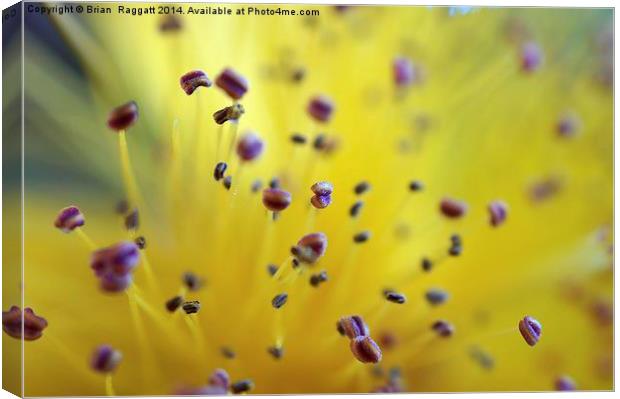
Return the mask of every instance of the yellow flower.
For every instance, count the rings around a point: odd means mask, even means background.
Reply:
[[[111,14],[54,15],[51,19],[60,35],[45,39],[36,29],[26,31],[25,68],[26,109],[25,152],[25,303],[50,323],[39,340],[25,343],[25,395],[165,394],[205,386],[215,368],[226,369],[232,381],[253,380],[252,393],[370,392],[379,389],[426,391],[553,390],[557,379],[568,376],[581,389],[611,389],[611,238],[603,233],[612,220],[612,94],[607,82],[612,53],[603,35],[612,25],[611,10],[563,9],[479,9],[475,12],[419,7],[334,7],[278,6],[285,10],[319,10],[319,16],[235,15],[242,5],[228,5],[234,15],[123,15],[113,3]],[[89,264],[93,250],[144,237],[131,284],[123,292],[105,293]],[[105,343],[123,354],[115,370],[105,376],[88,367],[94,350]],[[131,100],[138,106],[138,120],[124,132],[106,127],[110,110]],[[261,192],[273,178],[293,199],[288,207],[275,213],[264,208]],[[51,226],[59,210],[74,204],[84,213],[85,225],[65,234]],[[216,80],[227,67],[247,79],[249,90],[234,102]],[[351,340],[339,334],[335,323],[348,316],[361,315],[370,333]],[[517,326],[527,314],[543,324],[537,345],[528,347]],[[211,81],[187,95],[178,83],[182,74],[203,70]],[[5,274],[4,309],[19,302],[18,277]],[[309,233],[324,233],[328,243],[323,256],[314,252],[317,237],[297,242]],[[19,342],[4,333],[5,356],[19,356]],[[193,303],[170,313],[165,306],[176,294]],[[234,104],[243,106],[222,112],[239,120],[216,124],[212,114]],[[374,348],[368,336],[382,349],[378,364],[361,363]],[[5,381],[16,384],[19,370],[3,368]],[[5,213],[5,227],[18,224],[18,214]],[[5,254],[4,265],[19,263],[18,252]],[[213,179],[217,162],[227,163],[219,178]],[[114,207],[123,198],[128,206],[119,216]],[[20,241],[5,234],[5,248]],[[360,182],[368,183],[365,193],[354,192]],[[264,143],[259,157],[254,153],[257,140]]]

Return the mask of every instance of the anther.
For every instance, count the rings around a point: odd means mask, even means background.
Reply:
[[[227,347],[224,347],[220,348],[221,355],[228,359],[234,359],[236,356],[236,354],[231,348]]]
[[[521,51],[521,66],[523,71],[528,72],[532,72],[538,69],[541,65],[543,61],[543,54],[541,49],[537,43],[531,42],[527,42],[522,46]]]
[[[357,201],[350,207],[349,212],[350,216],[354,218],[355,218],[358,216],[362,209],[364,204],[362,201]]]
[[[59,213],[54,223],[55,227],[66,233],[68,233],[72,231],[76,228],[84,225],[85,221],[84,216],[79,209],[75,206],[70,206],[62,209]]]
[[[136,238],[135,238],[134,242],[135,242],[139,249],[145,249],[147,244],[144,236],[140,236]]]
[[[311,190],[315,195],[322,196],[327,196],[332,194],[333,190],[333,185],[329,182],[325,181],[321,181],[316,183],[311,186]]]
[[[115,210],[117,214],[121,215],[125,215],[129,210],[129,205],[127,201],[125,200],[119,200],[117,204]]]
[[[306,136],[303,135],[299,133],[293,133],[290,137],[292,143],[301,145],[306,144],[307,140]]]
[[[224,162],[218,162],[215,167],[213,175],[215,180],[218,181],[224,178],[225,173],[228,165]]]
[[[170,312],[174,312],[175,311],[183,304],[184,300],[185,299],[181,296],[176,296],[166,301],[165,305],[166,309]]]
[[[381,349],[373,339],[369,336],[359,336],[350,340],[350,347],[351,351],[357,360],[363,363],[377,363],[381,361],[382,355]]]
[[[365,193],[370,190],[370,184],[366,181],[362,181],[355,185],[354,189],[354,193],[357,195],[361,195]]]
[[[238,156],[240,157],[242,161],[250,161],[255,159],[260,156],[263,150],[264,144],[262,140],[255,134],[250,132],[241,137],[238,143],[236,148]]]
[[[295,83],[300,83],[304,78],[306,74],[306,70],[302,67],[298,67],[293,70],[291,74],[291,80]]]
[[[191,291],[196,291],[200,289],[202,287],[204,283],[204,279],[203,279],[192,272],[185,272],[182,277],[183,282],[186,287]]]
[[[434,331],[441,337],[442,337],[446,338],[452,336],[454,332],[454,328],[453,325],[446,321],[442,320],[439,320],[434,323],[433,323],[431,327],[433,331]]]
[[[342,317],[337,323],[337,330],[341,335],[346,336],[350,339],[371,335],[368,327],[364,321],[361,316],[354,315],[350,316]]]
[[[526,316],[520,320],[518,325],[520,333],[526,342],[529,346],[535,346],[538,342],[541,336],[542,332],[542,326],[540,322],[530,316]]]
[[[22,318],[23,320],[23,340],[32,341],[40,338],[44,330],[48,324],[45,318],[36,315],[32,309],[28,307],[24,309],[23,314],[19,306],[13,306],[7,311],[2,311],[2,323],[4,332],[10,336],[17,339],[22,339]]]
[[[91,367],[96,371],[102,373],[109,373],[113,371],[117,368],[120,363],[122,359],[122,354],[117,350],[113,348],[109,345],[101,345],[95,349],[91,361]]]
[[[395,334],[389,331],[386,331],[381,333],[378,340],[381,348],[385,350],[390,350],[396,347],[398,343],[398,339]]]
[[[561,116],[556,125],[556,130],[558,135],[565,138],[569,138],[574,136],[578,131],[580,126],[580,122],[579,118],[575,115],[571,113],[568,113]]]
[[[111,111],[108,117],[108,127],[114,130],[118,131],[122,131],[127,129],[133,125],[137,121],[138,117],[138,107],[136,101],[131,101],[116,108]]]
[[[440,210],[443,215],[448,218],[454,219],[459,218],[465,215],[467,211],[467,204],[461,201],[450,198],[443,198],[440,203]]]
[[[307,235],[306,235],[299,240],[296,246],[292,248],[292,253],[301,261],[305,263],[315,263],[318,259],[324,255],[327,247],[327,238],[325,234],[321,233],[312,233]]]
[[[284,353],[284,349],[282,347],[278,346],[271,346],[267,348],[267,352],[274,357],[274,359],[278,360],[282,358]]]
[[[326,122],[330,120],[332,115],[334,111],[334,104],[332,100],[326,96],[320,95],[312,98],[309,103],[307,107],[307,111],[316,121],[321,122]]]
[[[251,185],[251,192],[253,193],[257,193],[262,187],[262,182],[258,179],[257,179],[253,181]]]
[[[280,179],[276,177],[273,177],[269,182],[269,187],[273,189],[277,189],[281,187]]]
[[[201,306],[199,301],[188,301],[183,303],[182,307],[186,314],[192,314],[196,313],[200,310]]]
[[[278,188],[269,188],[264,190],[263,189],[263,194],[262,201],[265,207],[269,210],[275,212],[279,212],[284,210],[291,204],[292,198],[291,194],[289,192],[282,190]]]
[[[329,195],[324,195],[322,196],[318,195],[314,195],[313,197],[312,195],[310,202],[313,207],[317,209],[323,209],[327,207],[331,204],[331,196]]]
[[[452,243],[452,244],[448,250],[448,254],[451,256],[459,256],[462,252],[463,251],[462,244],[458,243]]]
[[[228,121],[237,122],[240,118],[245,112],[244,107],[240,104],[236,103],[231,106],[226,107],[217,111],[213,115],[214,120],[217,124],[221,125]]]
[[[226,390],[229,388],[230,383],[230,379],[228,373],[224,369],[218,368],[210,375],[208,381],[209,385],[213,386],[220,387]]]
[[[369,240],[371,235],[369,231],[364,231],[354,235],[353,240],[356,243],[364,243]]]
[[[414,66],[412,62],[409,58],[402,57],[398,57],[394,59],[392,64],[392,68],[394,83],[398,86],[402,87],[411,85],[415,79],[415,70]]]
[[[413,192],[415,192],[422,191],[424,187],[422,182],[416,180],[409,182],[409,190]]]
[[[276,295],[272,300],[272,306],[276,309],[280,309],[286,303],[288,298],[288,294],[284,293],[283,293]]]
[[[310,278],[310,284],[315,287],[317,287],[322,283],[328,281],[328,277],[327,272],[323,270],[317,274],[313,274]]]
[[[576,386],[575,382],[568,376],[564,375],[559,377],[555,380],[555,381],[554,385],[556,390],[559,391],[572,391],[576,390]]]
[[[421,266],[422,270],[426,272],[430,272],[433,266],[433,264],[431,260],[427,258],[423,258],[421,261]]]
[[[232,185],[232,176],[229,175],[225,177],[224,178],[222,182],[223,186],[227,189],[225,190],[230,190],[230,189]]]
[[[175,32],[180,31],[183,25],[182,22],[178,16],[172,14],[168,14],[163,17],[160,23],[159,27],[160,31],[164,33],[169,32]]]
[[[269,264],[267,267],[267,272],[268,270],[269,275],[273,277],[277,272],[278,268],[278,266],[273,264]]]
[[[248,83],[246,79],[242,76],[230,68],[226,68],[216,79],[215,84],[227,93],[231,98],[235,100],[239,100],[248,90]]]
[[[426,292],[425,297],[429,304],[434,305],[439,305],[444,303],[449,299],[449,295],[446,291],[439,289],[430,289]]]
[[[399,304],[404,304],[406,301],[406,296],[400,293],[387,289],[382,292],[384,296],[387,301]]]
[[[231,385],[231,392],[234,394],[238,394],[250,391],[254,388],[254,384],[252,380],[246,379],[245,380],[241,380],[236,382]]]
[[[207,87],[207,88],[212,86],[212,82],[204,71],[200,70],[193,70],[181,76],[180,81],[181,88],[184,90],[187,95],[191,95],[198,87]]]
[[[315,150],[320,151],[322,151],[326,149],[328,141],[327,137],[325,134],[319,133],[315,138],[313,142],[313,146]]]
[[[124,241],[112,246],[95,251],[91,256],[90,264],[96,275],[100,280],[100,285],[103,290],[111,292],[116,292],[125,290],[132,281],[132,277],[131,273],[137,265],[139,261],[139,248],[134,242]]]
[[[129,230],[137,230],[139,226],[139,213],[137,209],[134,209],[132,212],[127,215],[126,216],[124,221],[126,229]]]
[[[496,227],[504,223],[507,217],[508,207],[504,201],[496,200],[489,203],[488,207],[488,211],[490,216],[490,222],[491,226]]]
[[[297,258],[293,258],[291,261],[291,266],[292,264],[293,269],[297,269],[300,265],[300,261]]]

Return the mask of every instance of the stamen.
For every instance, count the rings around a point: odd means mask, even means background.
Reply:
[[[327,207],[331,204],[331,196],[327,195],[328,196],[324,196],[314,195],[313,197],[312,195],[310,202],[313,207],[317,209],[323,209]]]
[[[264,190],[263,189],[263,194],[262,201],[265,207],[269,210],[273,212],[280,212],[284,210],[291,204],[292,198],[291,194],[289,192],[282,190],[278,188],[269,188]]]
[[[223,186],[227,189],[225,190],[230,190],[230,189],[232,185],[232,176],[228,175],[229,176],[224,177],[223,182],[222,180]]]
[[[205,72],[201,70],[193,70],[181,76],[180,81],[181,88],[184,90],[187,95],[191,95],[197,88],[201,87],[205,87],[207,88],[212,86],[212,83]]]
[[[241,137],[237,145],[237,153],[242,161],[251,161],[259,157],[263,150],[264,145],[262,140],[254,133],[250,132]]]
[[[278,346],[271,346],[267,348],[267,352],[274,357],[274,359],[278,360],[282,358],[284,353],[284,349],[282,347]]]
[[[371,235],[372,234],[368,231],[364,231],[354,235],[353,240],[356,243],[364,243],[370,239]]]
[[[272,300],[272,306],[276,309],[280,309],[286,303],[288,298],[288,294],[284,293],[283,293],[276,295]]]
[[[555,380],[555,389],[558,391],[572,391],[576,390],[576,386],[575,382],[568,376],[564,375],[559,377]]]
[[[118,366],[122,360],[122,353],[116,350],[109,345],[101,345],[95,349],[91,361],[91,367],[96,371],[102,373],[110,373],[114,371]]]
[[[349,210],[349,213],[352,218],[356,218],[358,216],[362,209],[364,204],[362,201],[356,201],[351,207]]]
[[[409,190],[413,192],[415,192],[422,191],[424,188],[424,186],[422,182],[416,180],[409,182]]]
[[[277,272],[278,270],[278,266],[274,264],[270,264],[267,266],[267,270],[269,274],[269,275],[273,277]]]
[[[411,85],[414,81],[416,77],[415,69],[413,63],[409,58],[401,57],[396,57],[393,62],[392,67],[394,82],[398,87],[403,87]]]
[[[146,240],[144,236],[138,236],[134,241],[136,245],[137,245],[140,250],[145,249],[147,244],[146,245]]]
[[[236,356],[236,354],[231,348],[227,347],[223,347],[219,349],[221,350],[220,351],[223,356],[228,359],[234,359]]]
[[[256,180],[254,180],[251,185],[251,192],[254,193],[258,192],[262,187],[262,182],[258,179]]]
[[[59,213],[54,223],[55,227],[59,229],[65,233],[69,233],[78,227],[83,226],[85,223],[84,215],[81,212],[78,207],[74,206],[70,206],[62,209]]]
[[[354,193],[357,195],[361,195],[365,193],[370,190],[371,186],[369,185],[371,184],[366,181],[362,181],[355,185],[354,189]]]
[[[227,164],[224,162],[218,162],[215,167],[214,172],[214,179],[217,181],[221,180],[224,176],[225,172],[227,168]]]
[[[530,316],[526,316],[518,323],[520,333],[526,342],[529,346],[535,346],[538,342],[541,336],[542,331],[542,327],[541,323],[537,320]]]
[[[204,284],[204,279],[198,276],[192,272],[187,272],[183,274],[183,278],[182,279],[185,286],[191,291],[196,291],[200,289]]]
[[[228,374],[225,370],[220,368],[215,370],[210,376],[208,381],[209,385],[223,388],[224,390],[228,390],[230,383],[230,379]]]
[[[183,304],[184,300],[185,299],[181,296],[175,296],[166,302],[165,305],[166,309],[170,312],[174,312]]]
[[[24,308],[23,314],[19,306],[13,306],[7,311],[2,311],[2,321],[3,331],[13,338],[22,339],[22,321],[23,323],[23,340],[32,341],[41,338],[44,329],[47,327],[48,323],[46,319],[36,315],[32,309],[28,307]]]
[[[137,230],[139,226],[139,213],[137,209],[134,209],[131,213],[126,216],[124,221],[126,229],[129,230]]]
[[[108,124],[109,128],[118,132],[123,132],[133,125],[137,121],[138,117],[138,107],[136,101],[131,101],[112,110],[108,117]]]
[[[200,309],[201,305],[199,301],[188,301],[183,303],[182,307],[186,314],[193,314],[197,313]]]
[[[90,264],[96,275],[100,280],[100,286],[104,291],[113,292],[123,291],[132,283],[132,272],[139,262],[139,249],[135,243],[128,241],[124,241],[112,246],[95,251],[92,255]]]
[[[355,315],[351,316],[342,317],[337,323],[337,330],[341,335],[346,336],[350,339],[353,339],[359,337],[368,336],[370,335],[370,331],[368,327],[364,321],[361,316]]]
[[[226,68],[216,79],[215,84],[223,90],[234,100],[238,100],[242,98],[244,94],[248,91],[248,83],[246,79],[242,76],[230,68]]]
[[[467,204],[461,201],[450,198],[443,198],[440,203],[440,210],[443,215],[448,218],[455,219],[459,218],[465,215],[467,211]]]
[[[380,348],[373,339],[369,336],[359,336],[354,338],[350,342],[350,347],[351,351],[357,360],[363,363],[377,363],[381,361],[382,357],[382,353]]]
[[[382,292],[384,296],[387,301],[399,304],[404,304],[406,301],[406,296],[400,293],[387,289]]]
[[[447,338],[452,336],[454,332],[454,328],[452,324],[446,321],[442,320],[438,320],[431,326],[432,330],[436,332],[440,337]]]
[[[507,217],[508,207],[504,202],[499,200],[495,200],[488,204],[488,209],[490,216],[490,222],[491,226],[496,227],[504,223]]]
[[[318,261],[325,253],[327,246],[327,238],[325,234],[321,233],[312,233],[307,235],[306,235],[299,240],[296,246],[292,247],[291,252],[295,256],[302,262],[312,264]]]
[[[581,123],[577,115],[573,113],[566,113],[560,117],[556,125],[556,131],[559,136],[565,138],[570,138],[576,135],[580,127]]]
[[[428,272],[430,272],[433,266],[433,264],[431,260],[427,258],[423,258],[421,261],[421,266],[423,271]]]
[[[327,272],[324,270],[317,274],[313,274],[310,278],[310,284],[315,287],[317,287],[322,283],[328,281],[328,277]]]
[[[543,59],[543,54],[541,49],[537,43],[533,42],[527,42],[522,46],[521,51],[521,67],[524,72],[533,72],[537,70],[542,65]]]
[[[495,363],[494,359],[487,353],[481,349],[477,347],[472,347],[469,353],[473,360],[483,368],[489,370],[493,368]]]
[[[226,107],[217,111],[213,114],[213,118],[218,125],[221,125],[228,121],[234,122],[238,122],[241,116],[245,113],[245,108],[240,104],[236,103],[231,106]]]
[[[320,95],[312,98],[309,103],[307,107],[307,111],[316,121],[325,123],[330,120],[334,111],[334,104],[332,100],[326,96]]]
[[[269,183],[269,187],[273,189],[277,189],[281,187],[281,184],[279,178],[275,177],[273,177],[270,181]]]
[[[439,289],[430,289],[426,292],[425,297],[429,304],[436,306],[444,303],[449,299],[449,295],[446,291]]]
[[[293,143],[296,144],[302,145],[306,144],[307,140],[306,136],[303,135],[299,133],[293,133],[290,138]]]
[[[253,389],[254,385],[253,381],[249,379],[244,379],[246,380],[241,380],[236,382],[231,385],[231,392],[234,394],[238,394],[247,392]]]

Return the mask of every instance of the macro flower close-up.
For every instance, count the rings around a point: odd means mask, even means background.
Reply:
[[[92,12],[45,12],[24,7],[24,95],[23,180],[4,177],[3,357],[17,362],[23,348],[23,394],[28,396],[183,395],[613,390],[613,9],[201,4],[86,3]],[[5,389],[20,391],[21,367],[3,368]],[[19,121],[8,119],[3,132],[19,142]],[[19,165],[19,153],[4,151],[5,165]],[[4,76],[19,76],[19,68],[5,61]],[[19,42],[4,41],[5,52],[19,51]],[[18,91],[4,95],[5,103],[18,100]]]

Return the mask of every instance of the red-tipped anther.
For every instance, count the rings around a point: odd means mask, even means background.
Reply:
[[[489,203],[488,208],[489,213],[490,217],[490,222],[491,226],[496,227],[504,223],[507,217],[508,209],[507,204],[500,200],[496,200]]]
[[[237,145],[237,153],[242,161],[251,161],[255,159],[260,156],[264,148],[264,144],[262,140],[255,134],[250,132],[241,137]]]
[[[371,335],[368,327],[364,321],[361,316],[354,315],[350,316],[342,317],[337,323],[337,328],[340,334],[346,336],[350,339],[353,339],[358,337]]]
[[[467,211],[467,205],[465,202],[450,198],[443,198],[440,203],[440,210],[442,214],[446,217],[454,219],[459,218],[465,215]]]
[[[180,79],[180,83],[181,87],[187,95],[191,95],[198,87],[208,87],[212,86],[212,83],[205,72],[201,70],[193,70],[183,75]]]
[[[85,221],[84,216],[79,209],[75,206],[70,206],[62,209],[59,213],[55,221],[55,227],[66,233],[70,232],[76,228],[84,225]]]
[[[416,77],[416,71],[413,62],[408,58],[402,57],[398,57],[393,60],[392,67],[394,83],[399,87],[403,87],[411,85],[415,81]]]
[[[328,97],[323,95],[319,95],[312,98],[309,103],[307,107],[307,111],[313,118],[319,122],[328,122],[331,118],[335,108],[333,101]]]
[[[314,233],[303,236],[297,244],[292,250],[293,253],[300,261],[311,264],[316,262],[319,258],[323,256],[327,247],[327,238],[325,234],[321,233]]]
[[[130,101],[112,110],[109,115],[108,120],[108,126],[112,129],[118,131],[126,130],[130,127],[137,121],[138,117],[138,107],[136,101]]]
[[[350,347],[351,351],[357,360],[363,363],[377,363],[381,361],[382,357],[382,353],[380,348],[378,344],[369,336],[358,336],[360,337],[353,338],[350,342]]]
[[[537,70],[542,64],[543,60],[543,53],[541,49],[537,43],[533,42],[528,42],[522,45],[521,52],[521,66],[523,71],[528,72],[533,72]]]
[[[530,316],[526,316],[518,322],[519,330],[524,339],[529,346],[535,346],[538,342],[541,336],[542,330],[542,326],[540,322]]]
[[[216,79],[215,84],[227,93],[232,99],[237,100],[241,99],[248,90],[248,83],[246,79],[242,76],[230,68],[226,68]]]
[[[289,192],[276,188],[266,188],[263,192],[262,202],[267,209],[274,212],[279,212],[287,208],[291,204],[292,198],[291,194]]]
[[[101,288],[106,291],[113,292],[117,292],[125,290],[132,283],[132,277],[131,273],[139,261],[139,248],[134,242],[124,241],[112,246],[95,251],[91,256],[91,267],[100,281]]]
[[[16,306],[12,306],[7,312],[3,311],[2,318],[3,330],[10,336],[17,339],[22,339],[22,316],[23,318],[23,339],[25,340],[32,341],[38,339],[42,336],[43,330],[47,327],[48,323],[43,317],[37,316],[31,308],[24,308],[23,314],[20,308]]]
[[[122,359],[122,354],[118,351],[113,348],[109,345],[100,345],[94,352],[91,361],[91,367],[96,371],[102,373],[109,373],[114,371],[120,363]]]

